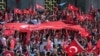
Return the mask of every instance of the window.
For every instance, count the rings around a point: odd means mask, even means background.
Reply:
[[[6,1],[4,0],[0,0],[0,9],[1,9],[5,10],[6,6]]]
[[[51,10],[52,12],[57,3],[57,0],[45,0],[45,8]]]

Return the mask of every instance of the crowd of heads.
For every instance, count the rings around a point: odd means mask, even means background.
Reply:
[[[50,21],[57,21],[61,20],[66,22],[67,24],[71,24],[76,25],[76,24],[80,25],[84,28],[89,32],[89,36],[88,37],[84,37],[77,33],[79,32],[75,31],[63,29],[56,30],[50,29],[35,31],[31,32],[31,39],[29,44],[27,45],[26,46],[25,41],[28,39],[25,39],[26,35],[27,34],[22,32],[16,31],[15,32],[15,33],[9,36],[5,36],[3,32],[5,31],[4,27],[1,29],[0,34],[0,53],[1,55],[5,53],[4,52],[5,50],[9,50],[13,52],[15,56],[21,56],[25,53],[27,52],[31,55],[36,56],[64,56],[68,54],[63,50],[62,46],[63,42],[66,42],[67,47],[75,37],[76,39],[77,37],[78,42],[86,49],[88,45],[89,42],[91,42],[93,47],[95,47],[98,40],[99,40],[100,32],[100,24],[99,26],[100,20],[100,11],[98,10],[90,10],[86,12],[82,12],[80,8],[80,10],[76,12],[77,11],[71,11],[67,9],[69,8],[64,8],[63,10],[59,10],[59,8],[55,8],[54,11],[50,11],[47,9],[42,10],[44,11],[38,10],[33,10],[33,13],[31,14],[15,14],[13,10],[9,10],[9,9],[5,11],[0,11],[0,24],[3,25],[9,23],[23,23],[32,24],[34,25],[39,24]],[[78,20],[76,15],[78,14],[76,13],[82,14],[80,15],[85,15],[87,13],[91,14],[93,16],[93,20],[92,21],[86,20],[82,21]],[[85,50],[82,52],[77,54],[76,56],[80,56],[78,55],[84,56],[88,56],[86,55],[93,56],[100,55],[100,52],[96,53],[95,52],[91,52],[87,53]],[[51,45],[49,46],[51,46],[49,50],[48,51],[46,47],[48,44],[48,38],[51,42]],[[12,44],[11,40],[15,40],[15,45],[12,49],[11,47],[11,43]],[[84,18],[86,18],[85,16]]]

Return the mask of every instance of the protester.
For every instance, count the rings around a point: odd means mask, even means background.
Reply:
[[[62,11],[57,8],[56,9],[58,10],[52,12],[46,9],[42,9],[45,11],[40,12],[42,11],[35,10],[31,8],[29,8],[33,10],[26,9],[22,10],[15,8],[14,11],[1,11],[0,14],[0,24],[3,26],[0,31],[0,56],[5,55],[18,56],[74,56],[99,56],[100,54],[100,46],[99,42],[100,42],[99,38],[100,32],[100,27],[99,23],[100,19],[100,12],[99,10],[97,11],[92,10],[87,12],[86,14],[81,11],[82,10],[78,8],[73,5],[70,4],[66,10],[66,8],[62,10]],[[54,29],[49,29],[29,31],[25,30],[26,31],[21,31],[19,30],[13,31],[15,28],[12,27],[12,29],[6,29],[6,27],[3,27],[8,23],[23,23],[33,25],[37,25],[36,29],[38,26],[38,25],[43,23],[45,24],[47,22],[51,22],[51,21],[55,22],[56,21],[62,21],[67,24],[78,25],[79,25],[85,29],[88,33],[86,36],[85,31],[80,34],[76,31],[73,31],[71,27],[71,30],[61,29],[56,30]],[[78,29],[80,30],[80,28],[76,28]],[[56,28],[59,27],[58,25]],[[75,28],[73,25],[74,29],[76,29]],[[82,35],[83,33],[83,37]],[[30,12],[32,13],[29,13]]]

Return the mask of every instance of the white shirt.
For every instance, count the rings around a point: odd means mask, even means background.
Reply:
[[[53,51],[53,42],[51,42],[51,46],[50,50]]]
[[[58,44],[62,45],[60,44],[62,43],[61,40],[60,41],[59,39]]]
[[[6,39],[7,38],[3,37],[1,39],[2,44],[5,46],[6,46]]]
[[[40,48],[40,52],[44,52],[45,51],[44,47],[46,46],[46,42],[43,42],[40,46],[39,50]]]
[[[58,39],[56,38],[54,38],[54,44],[57,45],[58,45]]]

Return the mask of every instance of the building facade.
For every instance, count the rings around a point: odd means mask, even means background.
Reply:
[[[0,9],[11,8],[9,9],[14,9],[16,7],[21,9],[28,8],[31,6],[34,7],[37,3],[41,5],[42,6],[46,7],[50,8],[48,7],[52,8],[56,5],[53,4],[59,4],[65,2],[67,2],[66,6],[67,5],[70,3],[75,5],[80,8],[84,11],[87,11],[90,7],[90,6],[92,3],[94,7],[100,9],[100,5],[99,7],[100,3],[100,0],[0,0]]]

